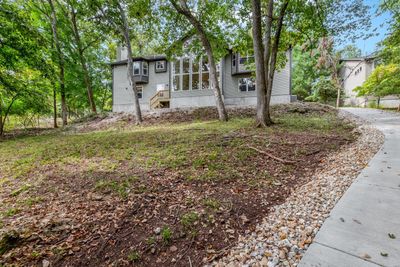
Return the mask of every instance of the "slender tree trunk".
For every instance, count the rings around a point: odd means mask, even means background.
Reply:
[[[207,55],[210,68],[209,72],[211,84],[210,84],[213,89],[216,102],[216,106],[218,111],[219,119],[222,121],[227,121],[228,117],[222,97],[222,95],[219,84],[217,74],[215,60],[211,44],[202,25],[193,15],[190,11],[185,1],[186,0],[180,0],[178,5],[175,0],[170,0],[172,4],[177,11],[179,13],[186,17],[195,29],[198,36],[205,50]]]
[[[228,116],[222,98],[222,96],[218,80],[217,74],[216,65],[212,51],[211,46],[207,38],[204,36],[203,46],[205,47],[206,53],[207,55],[210,68],[209,72],[211,84],[210,84],[212,89],[213,87],[214,94],[216,101],[216,106],[218,111],[219,119],[222,121],[228,121]]]
[[[257,111],[256,118],[256,124],[263,127],[267,126],[268,116],[267,112],[268,110],[267,106],[266,89],[266,81],[265,76],[268,70],[264,69],[265,65],[264,60],[270,56],[266,56],[262,42],[261,9],[261,4],[260,0],[252,0],[252,22],[253,44],[255,60],[256,74]]]
[[[276,68],[277,56],[279,49],[280,39],[283,26],[283,22],[286,11],[289,2],[290,1],[286,0],[283,4],[280,11],[278,19],[277,27],[275,33],[273,42],[270,42],[270,48],[263,48],[266,49],[271,49],[269,62],[265,62],[265,64],[269,64],[268,70],[268,74],[266,74],[267,91],[266,95],[267,101],[267,125],[274,124],[270,116],[270,103],[272,94],[273,84],[274,77]],[[268,15],[269,18],[272,18],[273,12],[273,4],[270,3],[274,0],[270,0]],[[271,23],[272,26],[272,20]]]
[[[54,128],[58,128],[57,119],[57,95],[54,83],[53,85],[53,126]]]
[[[1,108],[0,111],[0,140],[4,135],[4,127],[3,118],[1,112]]]
[[[118,1],[118,6],[120,13],[121,18],[123,22],[123,25],[120,30],[123,35],[124,38],[127,46],[127,52],[128,60],[127,58],[128,75],[134,96],[134,112],[136,119],[137,124],[142,122],[142,116],[139,101],[137,92],[136,83],[134,79],[133,68],[132,50],[129,33],[129,29],[128,22],[126,16],[125,11],[122,7]]]
[[[76,19],[76,12],[71,3],[70,2],[71,22],[73,30],[73,33],[78,52],[81,65],[84,77],[84,81],[87,89],[88,99],[89,104],[93,113],[97,113],[96,105],[94,100],[92,83],[87,64],[86,59],[84,55],[84,50],[82,44],[80,35]]]
[[[65,88],[64,57],[61,49],[61,45],[60,42],[58,38],[57,23],[57,19],[55,10],[54,5],[52,0],[48,0],[51,10],[51,25],[53,34],[53,38],[56,46],[58,56],[59,74],[60,89],[61,99],[62,118],[63,122],[63,126],[67,125],[68,122],[67,117],[67,112],[66,95]]]

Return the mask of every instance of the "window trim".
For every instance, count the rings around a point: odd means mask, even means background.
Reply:
[[[159,60],[155,61],[155,72],[157,73],[166,72],[167,70],[167,61],[165,60]],[[162,63],[163,65],[163,67],[161,68],[158,67],[158,63]]]
[[[141,61],[134,61],[133,64],[133,75],[137,75],[137,76],[141,75]],[[135,73],[135,64],[137,64],[140,66],[136,69],[140,72],[136,73]]]

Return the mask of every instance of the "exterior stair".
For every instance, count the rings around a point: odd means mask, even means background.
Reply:
[[[157,92],[150,100],[150,109],[169,108],[170,104],[170,91],[168,90],[159,90],[161,91],[157,91]]]

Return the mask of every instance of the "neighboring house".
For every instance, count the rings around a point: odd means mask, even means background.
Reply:
[[[196,107],[215,106],[214,92],[209,87],[209,70],[207,62],[203,59],[198,60],[188,57],[184,57],[172,62],[168,61],[166,57],[162,56],[146,56],[133,58],[134,62],[134,76],[136,81],[141,109],[146,110],[162,108]],[[256,91],[255,80],[247,69],[247,62],[255,59],[250,56],[243,57],[235,53],[229,53],[217,66],[220,84],[225,105],[256,105]],[[113,112],[133,112],[133,92],[130,88],[127,73],[127,57],[126,49],[119,48],[116,62],[111,63],[113,82]],[[271,103],[289,103],[291,99],[291,51],[287,51],[288,61],[284,69],[276,72],[273,86]]]
[[[362,105],[366,102],[365,97],[357,97],[357,92],[353,91],[357,86],[361,86],[366,80],[375,68],[376,62],[376,57],[370,56],[366,57],[343,59],[341,60],[342,66],[340,71],[340,75],[345,95],[345,105],[356,105],[354,106]]]

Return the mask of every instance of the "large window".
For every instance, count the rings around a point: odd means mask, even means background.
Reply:
[[[240,78],[238,82],[239,86],[239,91],[244,92],[246,92],[255,91],[256,87],[256,86],[254,78]]]
[[[210,89],[209,72],[209,66],[205,58],[198,60],[191,58],[186,57],[178,60],[172,63],[172,87],[174,91],[185,91],[189,90]],[[218,64],[217,69],[218,81],[220,74],[220,69]]]

